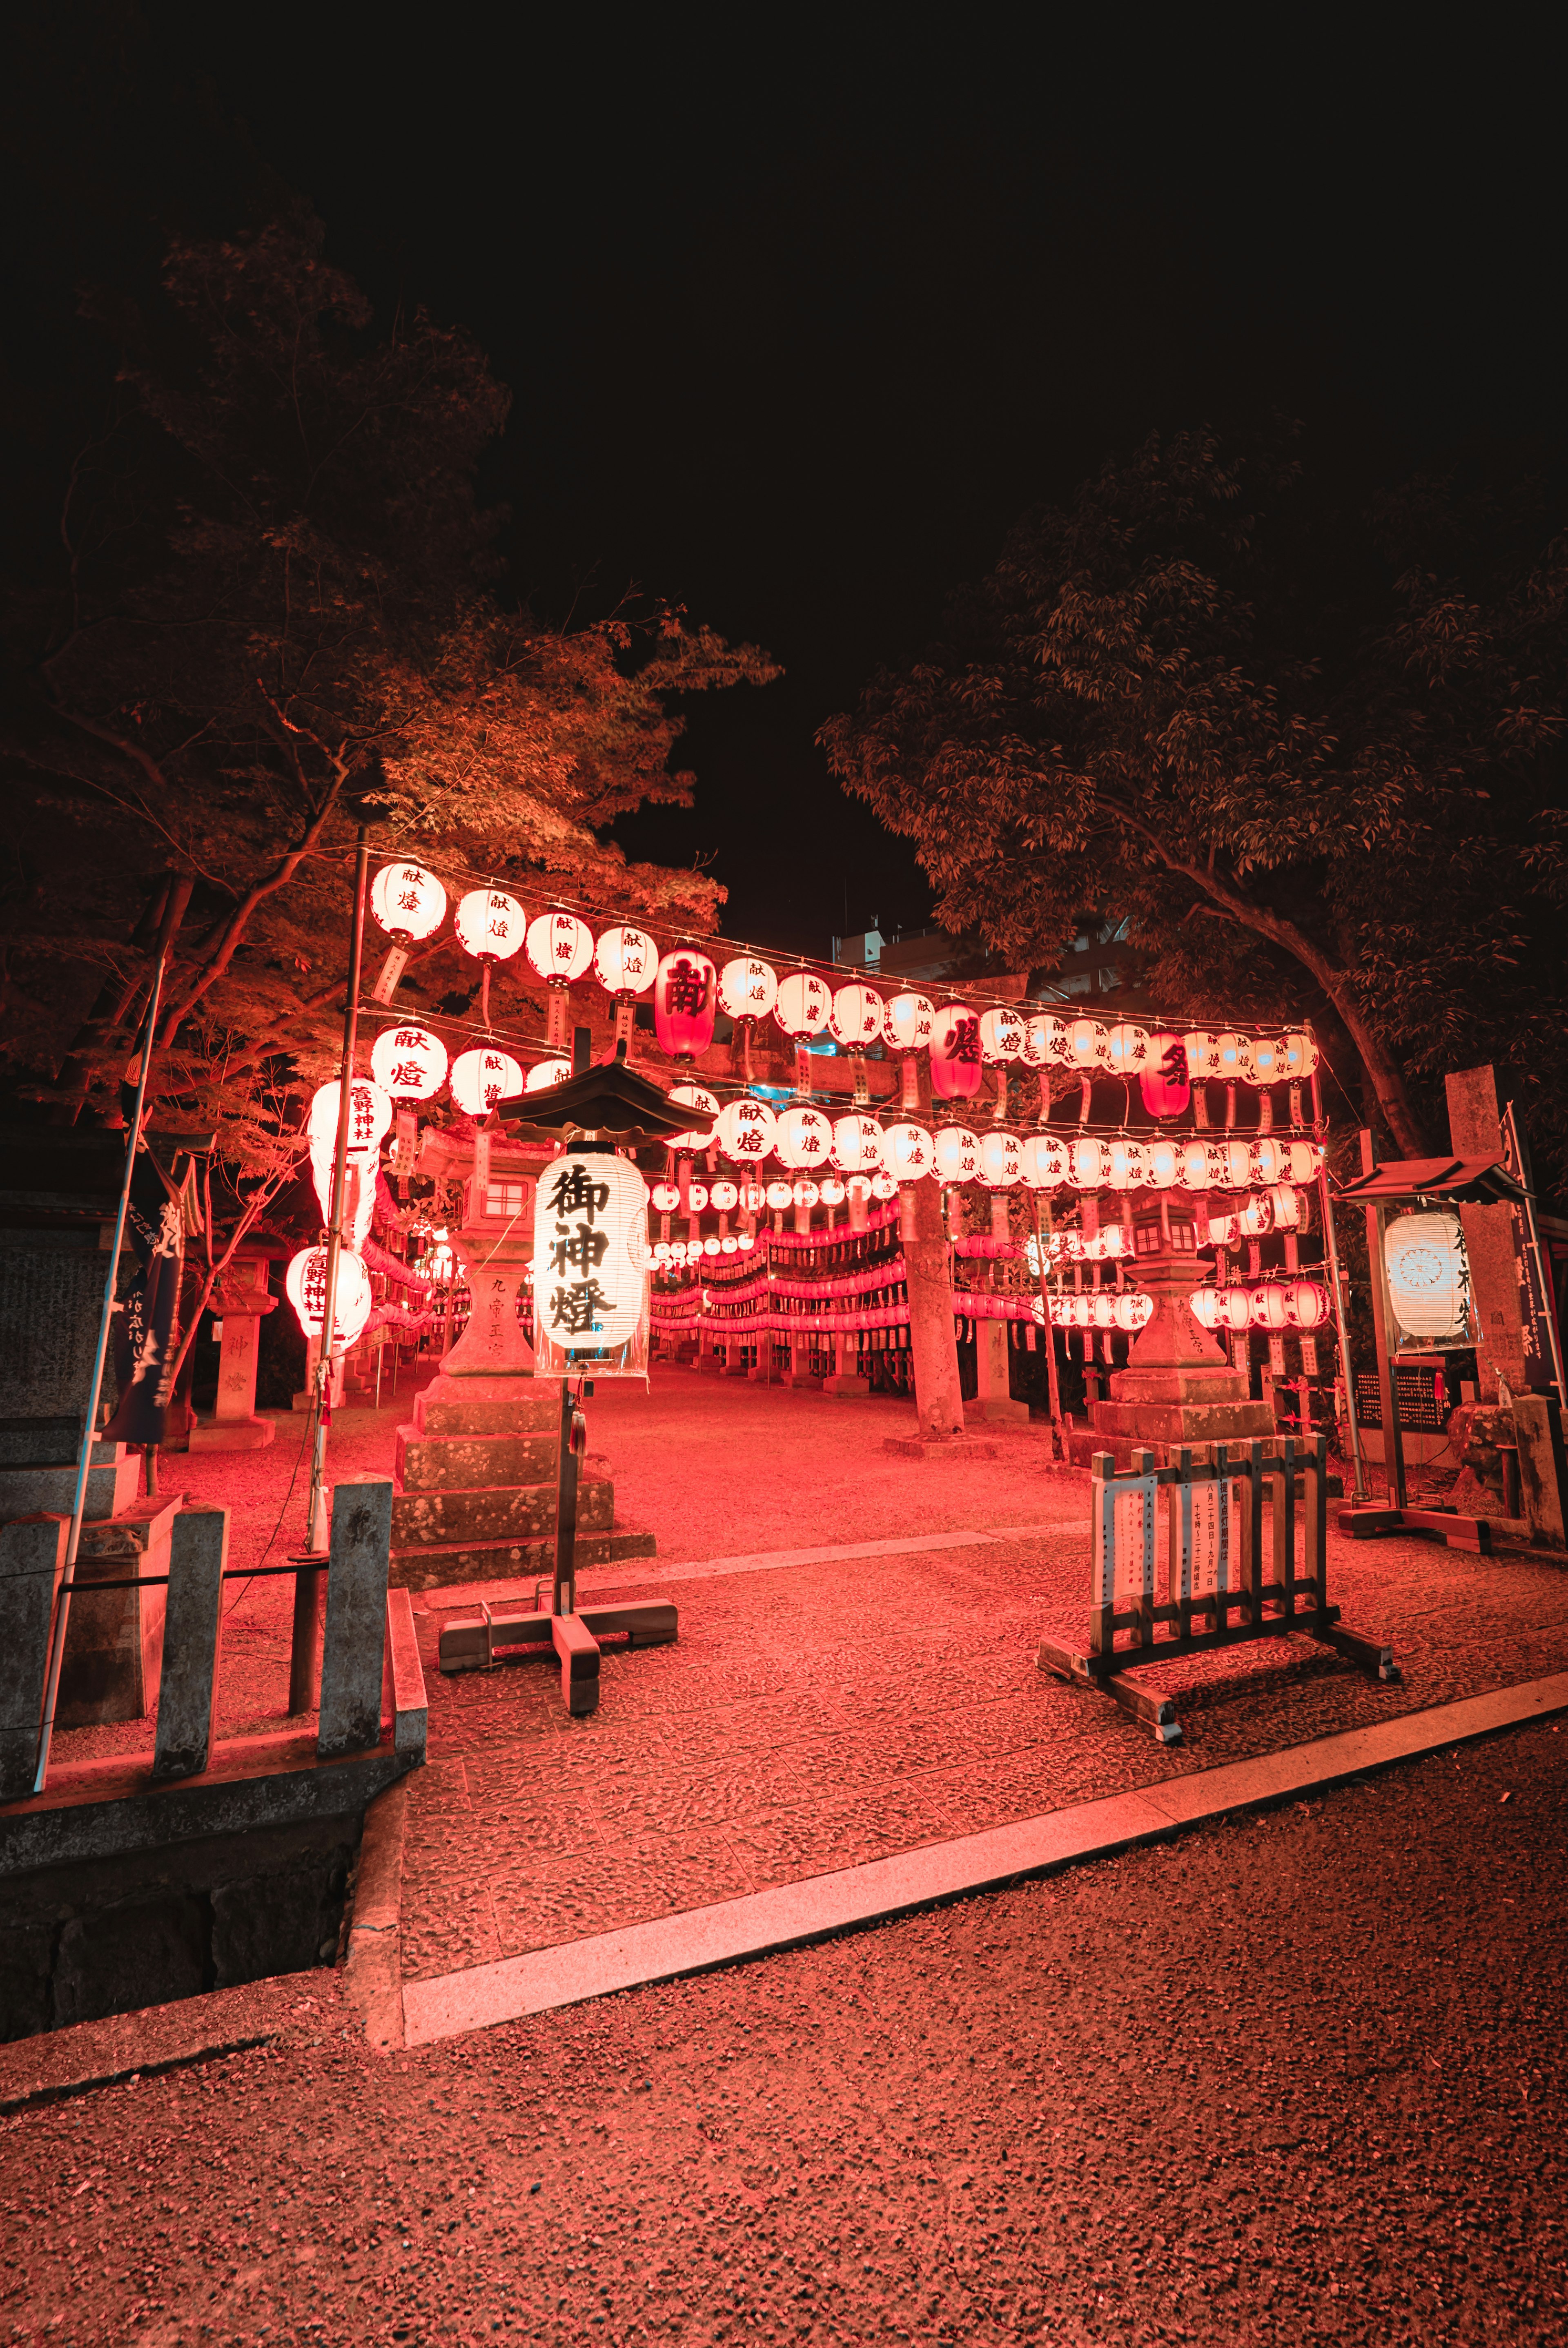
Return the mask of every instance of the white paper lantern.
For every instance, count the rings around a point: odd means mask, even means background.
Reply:
[[[594,973],[602,986],[620,1000],[647,992],[653,984],[660,959],[654,941],[641,930],[627,924],[613,925],[599,936],[593,954]]]
[[[352,1082],[347,1147],[350,1155],[378,1156],[380,1144],[391,1125],[395,1106],[389,1094],[374,1082],[361,1076]],[[312,1149],[321,1147],[334,1150],[342,1093],[341,1080],[334,1080],[320,1087],[313,1095],[308,1117],[308,1134]]]
[[[1291,1141],[1287,1146],[1287,1179],[1297,1187],[1305,1187],[1316,1181],[1323,1160],[1323,1151],[1317,1143],[1304,1139]]]
[[[725,1104],[717,1119],[717,1142],[725,1158],[739,1165],[758,1164],[772,1153],[776,1140],[776,1117],[768,1103],[746,1096]]]
[[[1247,1056],[1245,1040],[1237,1033],[1225,1030],[1214,1038],[1214,1073],[1221,1081],[1236,1082],[1243,1078]]]
[[[758,1022],[773,1012],[778,997],[778,981],[773,967],[755,956],[739,956],[726,963],[719,973],[718,996],[720,1006],[733,1022]]]
[[[1248,1143],[1237,1138],[1210,1146],[1216,1151],[1223,1169],[1222,1187],[1235,1190],[1248,1189],[1252,1179],[1252,1149]]]
[[[986,1011],[980,1017],[979,1030],[982,1056],[987,1063],[999,1064],[1025,1057],[1026,1023],[1020,1014],[1009,1006],[995,1006]]]
[[[780,982],[774,1016],[782,1032],[799,1041],[824,1032],[830,1021],[833,997],[826,982],[810,971],[792,971]]]
[[[1143,1188],[1148,1182],[1148,1166],[1147,1152],[1140,1140],[1125,1136],[1118,1136],[1108,1144],[1109,1155],[1108,1180],[1111,1188],[1121,1192]]]
[[[689,1181],[687,1188],[687,1206],[690,1215],[701,1215],[709,1204],[709,1192],[706,1185],[695,1179]]]
[[[1307,1033],[1297,1031],[1287,1034],[1279,1040],[1278,1051],[1282,1074],[1291,1082],[1301,1082],[1314,1075],[1319,1064],[1319,1052],[1313,1038]]]
[[[587,972],[594,956],[593,932],[574,915],[559,908],[535,917],[527,929],[525,942],[526,960],[536,974],[555,985],[564,987],[580,979]]]
[[[888,1171],[900,1182],[908,1182],[934,1172],[934,1151],[932,1135],[926,1128],[908,1122],[898,1122],[885,1128],[884,1144]]]
[[[1269,1188],[1284,1180],[1288,1166],[1288,1146],[1269,1134],[1261,1136],[1252,1142],[1249,1153],[1249,1180],[1255,1185]]]
[[[1070,1150],[1071,1183],[1079,1189],[1093,1191],[1108,1185],[1111,1172],[1111,1153],[1108,1145],[1093,1137],[1081,1135],[1072,1141]]]
[[[683,1084],[672,1087],[669,1097],[671,1103],[682,1107],[690,1107],[698,1112],[692,1129],[671,1138],[668,1146],[673,1149],[706,1149],[713,1140],[715,1126],[719,1116],[719,1104],[712,1094],[696,1085]]]
[[[872,1196],[880,1201],[886,1202],[897,1196],[898,1183],[891,1174],[885,1172],[873,1176],[870,1185]]]
[[[1042,1190],[1056,1189],[1068,1184],[1070,1171],[1066,1143],[1060,1138],[1052,1135],[1034,1135],[1024,1141],[1020,1154],[1021,1177],[1027,1188]]]
[[[735,1184],[726,1179],[720,1179],[712,1184],[709,1194],[711,1202],[714,1210],[722,1213],[728,1213],[735,1210],[739,1202],[739,1192]]]
[[[815,1171],[830,1163],[833,1139],[833,1125],[823,1112],[808,1107],[797,1106],[785,1109],[778,1118],[775,1148],[780,1160],[787,1168]]]
[[[1147,1169],[1145,1179],[1152,1188],[1162,1190],[1173,1187],[1180,1179],[1182,1161],[1179,1147],[1170,1139],[1161,1138],[1150,1140],[1145,1146]]]
[[[646,1311],[650,1251],[647,1235],[648,1189],[635,1164],[609,1151],[569,1150],[548,1165],[538,1181],[533,1253],[537,1333],[544,1347],[571,1362],[574,1356],[615,1351],[635,1340]]]
[[[891,1048],[902,1054],[930,1046],[935,1018],[935,1007],[929,999],[918,993],[906,991],[893,996],[886,1003],[884,1017],[884,1038]]]
[[[1098,1021],[1086,1017],[1079,1017],[1071,1022],[1068,1031],[1070,1064],[1084,1074],[1110,1067],[1109,1033]]]
[[[1220,1074],[1219,1038],[1208,1031],[1186,1031],[1182,1039],[1190,1082],[1210,1081]]]
[[[430,1100],[439,1092],[447,1072],[447,1054],[439,1038],[424,1027],[407,1025],[385,1028],[375,1037],[371,1055],[372,1073],[377,1084],[395,1099]]]
[[[970,1129],[958,1126],[947,1126],[938,1129],[932,1138],[936,1178],[942,1185],[956,1185],[978,1179],[981,1169],[981,1153],[979,1139]]]
[[[449,1077],[451,1095],[457,1107],[472,1118],[487,1116],[498,1100],[520,1096],[525,1088],[521,1066],[507,1054],[490,1045],[464,1052],[452,1063]]]
[[[791,1184],[781,1179],[777,1179],[768,1184],[765,1194],[767,1205],[777,1211],[786,1209],[792,1204],[793,1191]]]
[[[1030,1016],[1025,1026],[1024,1057],[1030,1066],[1038,1068],[1069,1065],[1072,1057],[1068,1023],[1057,1014],[1042,1014]]]
[[[885,1000],[872,986],[856,982],[837,989],[834,994],[828,1025],[835,1041],[848,1050],[860,1050],[882,1038]]]
[[[528,924],[522,906],[506,891],[481,889],[466,892],[459,901],[455,914],[457,942],[469,955],[486,962],[507,961],[522,948]]]
[[[820,1184],[820,1195],[823,1204],[835,1208],[844,1202],[846,1195],[843,1182],[830,1176]]]
[[[654,1210],[662,1214],[673,1213],[678,1210],[680,1203],[680,1193],[677,1186],[667,1181],[661,1181],[653,1186],[651,1191],[651,1203]]]
[[[1249,1081],[1260,1086],[1266,1086],[1282,1079],[1286,1073],[1286,1057],[1282,1040],[1261,1036],[1251,1039]]]
[[[418,942],[434,934],[446,916],[447,894],[438,877],[415,862],[385,865],[376,875],[370,889],[370,909],[379,926],[397,941]]]
[[[1115,1074],[1130,1080],[1143,1072],[1150,1062],[1150,1038],[1147,1031],[1136,1025],[1122,1023],[1112,1027],[1108,1037],[1108,1053],[1111,1068]]]
[[[1401,1216],[1388,1226],[1384,1250],[1389,1292],[1395,1317],[1405,1334],[1429,1340],[1450,1339],[1468,1334],[1468,1266],[1462,1230],[1457,1214],[1429,1211]]]
[[[795,1206],[809,1209],[815,1206],[819,1201],[821,1194],[817,1184],[807,1177],[795,1179],[791,1186],[791,1198]]]
[[[833,1125],[833,1157],[835,1164],[843,1171],[849,1173],[871,1172],[879,1169],[884,1160],[884,1138],[881,1127],[876,1118],[863,1114],[851,1114],[837,1118]]]
[[[363,1262],[354,1251],[343,1248],[339,1254],[336,1270],[332,1353],[344,1353],[356,1343],[371,1313],[373,1300],[370,1279]],[[320,1339],[324,1321],[328,1249],[320,1246],[301,1251],[292,1258],[285,1272],[285,1292],[308,1341]]]
[[[1017,1135],[993,1128],[987,1130],[980,1142],[980,1177],[988,1188],[998,1189],[1013,1187],[1022,1179],[1022,1146]]]
[[[562,1058],[538,1062],[527,1072],[524,1086],[525,1095],[552,1088],[569,1080],[573,1073],[571,1061]]]
[[[1154,1300],[1147,1294],[1124,1292],[1114,1298],[1114,1317],[1116,1328],[1130,1334],[1142,1329],[1153,1316]]]

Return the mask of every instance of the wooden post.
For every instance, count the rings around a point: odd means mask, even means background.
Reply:
[[[53,1514],[21,1518],[0,1527],[0,1800],[22,1799],[34,1791],[41,1718],[50,1660],[51,1630],[64,1571],[70,1519]]]
[[[393,1497],[392,1479],[368,1476],[338,1482],[333,1489],[325,1632],[323,1643],[318,1751],[321,1758],[336,1758],[376,1746],[380,1740]]]
[[[1367,1238],[1373,1315],[1383,1422],[1385,1492],[1387,1504],[1403,1509],[1408,1502],[1401,1434],[1399,1424],[1397,1386],[1392,1358],[1392,1308],[1388,1288],[1385,1255],[1386,1209],[1378,1202],[1366,1206]],[[1359,1138],[1363,1173],[1372,1173],[1375,1164],[1370,1129],[1362,1128]]]
[[[222,1628],[222,1577],[228,1556],[229,1512],[223,1509],[180,1509],[170,1527],[169,1570],[152,1776],[159,1779],[196,1775],[208,1767],[217,1711]]]
[[[964,1431],[964,1419],[953,1317],[949,1251],[944,1226],[941,1187],[927,1176],[901,1187],[903,1244],[908,1295],[910,1338],[918,1432],[925,1439],[945,1440]],[[923,1113],[930,1115],[929,1071],[922,1061],[917,1073]]]

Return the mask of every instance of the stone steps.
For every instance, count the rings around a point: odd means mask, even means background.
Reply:
[[[393,1586],[423,1591],[466,1581],[510,1581],[554,1572],[555,1547],[553,1527],[546,1538],[523,1541],[472,1542],[392,1550],[390,1580]],[[623,1529],[586,1533],[579,1531],[575,1548],[579,1571],[657,1555],[653,1533]]]

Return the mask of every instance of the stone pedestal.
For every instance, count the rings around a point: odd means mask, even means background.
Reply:
[[[181,1500],[174,1496],[135,1502],[107,1520],[83,1522],[60,1683],[56,1722],[62,1730],[145,1717],[158,1699],[166,1606],[165,1586],[94,1591],[94,1583],[169,1574],[171,1530]]]
[[[966,1424],[974,1421],[989,1426],[1027,1426],[1030,1416],[1029,1404],[1012,1398],[1009,1388],[1009,1323],[996,1320],[978,1320],[976,1325],[977,1394],[974,1399],[964,1406]]]
[[[1153,1299],[1154,1313],[1133,1344],[1126,1369],[1110,1375],[1112,1398],[1091,1406],[1097,1448],[1112,1450],[1122,1464],[1132,1448],[1202,1442],[1267,1439],[1276,1430],[1269,1403],[1248,1399],[1246,1374],[1231,1368],[1216,1339],[1194,1319],[1188,1300],[1197,1282],[1197,1258],[1186,1250],[1164,1248],[1137,1258],[1138,1284]]]
[[[220,1318],[222,1328],[215,1416],[192,1427],[189,1446],[190,1451],[257,1449],[271,1445],[276,1433],[273,1420],[258,1416],[254,1410],[261,1317],[278,1306],[267,1289],[268,1258],[239,1256],[215,1288],[210,1309]]]

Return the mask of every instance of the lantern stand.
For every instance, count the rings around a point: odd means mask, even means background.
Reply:
[[[1448,1205],[1475,1203],[1519,1205],[1525,1195],[1500,1156],[1468,1161],[1449,1158],[1377,1163],[1370,1132],[1364,1128],[1359,1136],[1363,1171],[1358,1179],[1341,1186],[1340,1200],[1361,1202],[1367,1216],[1370,1281],[1385,1447],[1385,1493],[1382,1501],[1360,1500],[1339,1513],[1338,1529],[1360,1540],[1412,1530],[1436,1533],[1449,1545],[1488,1555],[1492,1549],[1491,1528],[1487,1519],[1464,1517],[1450,1508],[1413,1509],[1408,1507],[1391,1338],[1392,1313],[1384,1253],[1387,1208],[1432,1198]]]
[[[586,1449],[587,1429],[580,1400],[592,1397],[590,1375],[562,1376],[555,1565],[547,1609],[545,1582],[536,1584],[530,1612],[484,1609],[480,1616],[454,1620],[440,1632],[438,1664],[445,1673],[496,1666],[498,1649],[552,1647],[560,1660],[563,1700],[573,1717],[591,1714],[599,1704],[600,1639],[624,1632],[630,1648],[673,1643],[678,1635],[678,1608],[668,1602],[578,1609],[576,1601],[576,1539],[579,1461]],[[611,1152],[618,1139],[670,1138],[689,1127],[690,1106],[671,1107],[661,1090],[627,1066],[625,1041],[618,1040],[614,1059],[596,1066],[589,1066],[590,1031],[579,1026],[573,1034],[573,1076],[555,1086],[497,1103],[494,1115],[514,1128],[532,1128],[561,1139],[570,1131],[579,1137],[573,1146]]]

